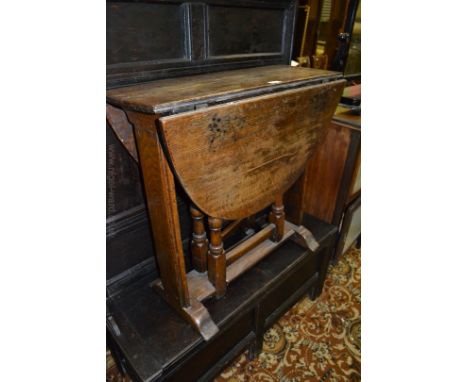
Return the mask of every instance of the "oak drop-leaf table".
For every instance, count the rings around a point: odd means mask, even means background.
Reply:
[[[311,232],[301,225],[300,218],[286,220],[283,196],[299,178],[331,120],[345,83],[340,73],[278,65],[160,80],[148,83],[114,89],[107,91],[108,120],[112,125],[112,115],[124,114],[134,130],[134,140],[127,139],[124,143],[140,164],[160,273],[160,278],[152,284],[166,301],[197,329],[206,340],[212,338],[219,330],[202,302],[212,296],[219,298],[225,296],[227,285],[288,240],[293,240],[312,252],[318,248],[318,244]],[[193,270],[186,274],[176,199],[176,182],[180,185],[191,201],[190,209],[193,225],[191,246]],[[248,219],[271,205],[268,221],[257,232],[226,251],[222,241]],[[302,203],[298,195],[299,214]],[[115,131],[119,132],[119,126],[113,126]]]

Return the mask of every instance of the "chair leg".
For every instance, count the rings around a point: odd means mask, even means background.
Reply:
[[[281,240],[284,234],[284,229],[285,215],[283,201],[283,196],[281,195],[277,197],[272,205],[271,210],[269,217],[270,223],[275,224],[276,228],[273,236],[273,240],[277,242]]]
[[[224,296],[226,291],[226,258],[223,246],[222,235],[221,237],[222,220],[218,218],[209,217],[208,221],[210,232],[210,240],[208,258],[208,278],[215,288],[216,290],[215,296],[219,298]]]
[[[191,244],[192,263],[195,269],[199,272],[205,272],[207,269],[207,262],[208,242],[204,225],[203,221],[204,217],[203,213],[193,206],[191,206],[190,211],[193,224],[193,228]]]

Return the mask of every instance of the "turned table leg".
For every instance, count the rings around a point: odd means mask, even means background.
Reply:
[[[282,194],[281,196],[276,197],[274,202],[271,208],[271,211],[269,217],[270,223],[275,224],[276,228],[273,236],[273,240],[277,242],[281,240],[284,234],[284,229],[285,215]]]
[[[191,206],[190,211],[193,224],[193,230],[192,235],[191,246],[192,262],[195,269],[199,272],[205,272],[207,269],[207,262],[208,242],[203,221],[204,217],[203,213],[193,206]]]
[[[209,217],[210,240],[208,258],[208,277],[216,290],[215,294],[217,298],[224,296],[226,291],[226,257],[224,251],[221,233],[222,224],[222,220],[218,218]]]

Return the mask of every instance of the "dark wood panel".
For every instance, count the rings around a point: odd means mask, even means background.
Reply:
[[[106,171],[107,175],[106,180],[106,217],[108,217],[128,210],[144,203],[144,198],[140,180],[140,175],[137,163],[131,157],[123,145],[117,138],[111,127],[107,123],[106,128]]]
[[[351,135],[344,169],[340,184],[335,210],[333,215],[332,224],[339,226],[344,210],[346,207],[347,198],[351,187],[352,178],[355,171],[357,156],[360,151],[360,140],[361,138],[360,129],[352,128],[348,126],[342,128],[348,128]]]
[[[350,130],[335,124],[331,123],[321,144],[317,147],[317,151],[308,164],[306,169],[307,175],[304,202],[306,212],[330,223],[333,221],[333,214],[334,214],[348,151],[351,135]]]
[[[122,211],[113,209],[108,217],[108,240],[114,268],[110,273],[119,272],[108,280],[109,299],[108,328],[133,370],[146,368],[141,374],[150,380],[162,375],[170,376],[176,369],[182,373],[175,379],[185,379],[195,377],[208,378],[205,369],[215,362],[218,366],[238,350],[239,343],[249,338],[251,325],[255,327],[255,312],[259,302],[268,290],[275,288],[298,269],[298,256],[311,256],[294,242],[287,241],[267,270],[260,263],[244,287],[232,288],[218,313],[213,308],[213,318],[199,301],[188,294],[187,269],[190,263],[184,255],[184,237],[178,198],[186,192],[178,190],[173,177],[175,166],[169,167],[168,146],[163,148],[162,133],[158,120],[162,115],[182,113],[203,108],[214,109],[234,104],[241,105],[256,97],[256,106],[262,106],[259,98],[272,99],[279,94],[298,94],[312,87],[323,90],[341,85],[338,73],[313,71],[286,66],[289,62],[295,2],[287,0],[212,0],[208,1],[150,0],[110,0],[108,4],[108,86],[113,87],[191,73],[195,74],[226,69],[282,63],[283,67],[262,74],[256,69],[248,74],[226,72],[216,76],[186,78],[174,81],[172,90],[169,83],[151,83],[149,87],[119,89],[108,94],[108,101],[123,108],[135,132],[141,172],[144,178],[145,193],[159,268],[164,289],[159,290],[173,308],[194,325],[208,342],[192,341],[185,324],[169,318],[158,322],[164,309],[154,309],[155,292],[148,289],[148,280],[155,277],[157,269],[151,267],[150,258],[144,259],[150,246],[143,252],[138,240],[149,233],[143,229],[147,223],[146,208],[135,207]],[[268,113],[261,113],[256,130],[267,140],[271,134],[265,136],[265,125],[278,129],[295,124],[297,131],[284,134],[276,145],[280,156],[293,157],[290,151],[283,153],[278,147],[296,145],[292,154],[309,154],[303,146],[293,142],[295,133],[306,137],[306,144],[315,139],[297,127],[307,124],[316,129],[321,122],[307,120],[310,113],[331,119],[331,110],[323,105],[328,101],[326,92],[318,91],[314,100],[291,99],[263,108],[278,111],[276,119],[270,120]],[[130,140],[129,125],[121,115],[117,120],[120,127],[118,137],[134,156],[135,147]],[[263,153],[261,159],[251,170],[256,171],[279,159]],[[198,360],[196,348],[217,343],[211,357],[203,356]],[[284,216],[278,212],[275,216],[276,231],[275,240],[279,239]],[[216,256],[215,249],[220,247],[212,234],[210,254]],[[229,326],[244,323],[233,331],[234,337],[226,336]],[[288,303],[292,301],[308,281],[287,298]],[[268,170],[270,174],[281,173],[281,165]],[[223,338],[214,336],[218,331],[218,323],[224,332]],[[211,224],[212,231],[222,228],[220,219],[217,225]],[[163,331],[158,327],[168,323],[172,327]],[[180,343],[189,345],[181,355]],[[284,239],[293,232],[290,227],[284,233]],[[282,211],[282,203],[276,202],[275,208]],[[232,296],[238,296],[234,310]],[[290,182],[298,174],[292,170]],[[181,137],[188,135],[186,131],[181,131]],[[134,189],[126,199],[134,196]],[[279,190],[268,190],[274,195]],[[193,366],[186,362],[191,357]],[[255,265],[253,261],[244,270]],[[228,282],[235,278],[228,275]],[[279,200],[279,195],[271,196]]]
[[[246,56],[264,54],[276,54],[281,55],[283,50],[283,42],[282,35],[285,9],[252,8],[225,6],[210,6],[207,7],[207,16],[209,34],[208,43],[209,58],[234,55],[240,56],[244,55]]]
[[[286,219],[294,224],[298,225],[302,225],[302,222],[305,210],[305,203],[307,180],[308,171],[303,171],[301,175],[298,179],[288,191],[284,195],[284,202],[286,215]]]
[[[114,215],[107,219],[106,226],[106,267],[107,279],[110,280],[119,274],[133,267],[154,255],[153,244],[146,208],[143,204],[127,211]]]
[[[306,257],[296,273],[290,275],[280,287],[273,289],[267,293],[262,302],[259,313],[264,321],[278,308],[278,304],[287,300],[289,296],[293,295],[301,286],[309,281],[312,283],[317,281],[318,277],[313,278],[314,271],[319,272],[320,260],[325,253],[317,253],[312,256]]]
[[[207,1],[183,0],[153,0],[149,1],[129,0],[107,0],[107,84],[109,88],[164,78],[232,69],[277,64],[289,64],[290,59],[295,15],[295,0],[211,0]]]
[[[222,335],[215,338],[209,342],[204,342],[197,350],[194,355],[185,362],[178,366],[175,371],[170,373],[166,380],[175,382],[184,381],[193,381],[198,380],[210,369],[226,354],[238,343],[250,333],[254,331],[253,315],[250,312],[238,318]],[[231,357],[236,356],[233,353]],[[239,348],[239,351],[244,350]]]
[[[155,258],[156,253],[154,248],[149,221],[147,213],[146,204],[143,204],[127,211],[114,215],[107,219],[106,226],[106,274],[108,293],[113,295],[127,284],[129,280],[139,275],[143,276],[151,272],[154,274],[154,278],[159,278],[159,270]],[[178,198],[178,208],[180,212],[180,221],[185,268],[187,273],[192,270],[192,266],[189,245],[190,230],[191,228],[187,211],[187,205]]]
[[[107,124],[106,129],[106,170],[107,174],[106,181],[106,279],[110,280],[119,274],[135,266],[149,257],[154,253],[151,235],[146,214],[146,206],[140,180],[140,175],[137,163],[132,159],[122,143],[117,138],[112,129]]]
[[[291,296],[296,300],[302,295],[294,295],[296,291],[303,290],[297,280],[306,280],[324,268],[319,264],[325,256],[323,252],[333,241],[337,228],[306,215],[303,224],[314,233],[321,249],[315,257],[293,242],[289,241],[236,280],[228,290],[226,296],[220,300],[212,299],[207,301],[207,307],[220,330],[219,335],[209,342],[205,342],[199,334],[194,330],[149,287],[152,275],[143,278],[135,277],[134,283],[130,285],[118,295],[108,299],[108,315],[107,326],[112,342],[126,362],[136,381],[143,381],[147,382],[171,378],[175,380],[194,380],[198,378],[207,379],[217,370],[235,357],[238,351],[237,344],[247,344],[241,342],[251,330],[263,332],[265,322],[255,322],[254,317],[259,305],[267,295],[271,297],[266,311],[271,312],[278,308],[286,309],[284,298],[289,305],[294,302]],[[273,295],[268,295],[267,291],[274,291]],[[284,295],[283,290],[291,292]]]
[[[136,63],[141,62],[188,59],[188,41],[186,24],[186,6],[182,4],[126,2],[107,2],[107,62],[109,71],[117,64]]]
[[[142,262],[151,258],[151,269],[155,268],[153,240],[151,236],[146,204],[138,166],[111,129],[107,124],[106,129],[106,153],[107,157],[106,164],[106,248],[106,279],[112,283],[116,279],[126,278],[125,274],[118,276],[122,272],[132,269]],[[180,187],[177,187],[177,203],[179,214],[179,221],[184,247],[185,262],[187,271],[192,270],[188,248],[188,242],[191,232],[191,227],[188,198]],[[159,274],[156,266],[156,275]]]
[[[197,62],[203,62],[206,58],[206,48],[205,46],[208,33],[206,25],[205,12],[205,4],[201,3],[189,3],[190,21],[190,30],[191,52],[191,60]]]

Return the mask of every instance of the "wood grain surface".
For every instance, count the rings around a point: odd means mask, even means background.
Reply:
[[[351,138],[351,134],[350,130],[332,122],[327,130],[322,142],[308,164],[306,169],[307,177],[306,189],[304,198],[305,204],[305,212],[311,214],[328,223],[332,222],[342,178],[348,153],[348,149]]]
[[[210,232],[210,236],[208,256],[208,277],[216,290],[216,297],[219,298],[225,295],[226,289],[226,257],[223,245],[222,237],[221,233],[222,229],[222,219],[216,218],[209,216],[208,221]]]
[[[346,81],[341,80],[329,83],[305,87],[243,100],[185,113],[164,117],[159,120],[162,133],[169,156],[176,173],[182,185],[195,204],[207,215],[228,220],[234,220],[248,216],[264,208],[274,200],[276,196],[284,193],[299,176],[331,119]]]
[[[340,73],[307,68],[293,67],[285,65],[272,65],[274,66],[258,67],[175,78],[165,79],[138,85],[118,88],[107,91],[107,102],[126,109],[148,113],[157,113],[170,111],[174,108],[200,101],[215,99],[219,101],[224,97],[228,98],[233,97],[238,93],[260,89],[264,91],[270,87],[272,92],[279,90],[282,86],[303,81],[320,80],[326,78],[338,78]]]
[[[157,115],[146,115],[137,113],[127,112],[128,119],[134,126],[141,168],[143,175],[148,210],[151,222],[152,233],[155,240],[156,253],[161,279],[163,280],[166,297],[174,306],[186,307],[190,305],[190,298],[186,278],[178,210],[173,176],[167,160],[164,154],[156,132],[156,123]]]
[[[199,272],[205,272],[207,268],[207,263],[208,241],[204,225],[204,215],[197,209],[193,206],[190,207],[190,212],[192,220],[192,225],[193,229],[191,243],[192,264],[195,269]]]
[[[134,134],[132,126],[129,122],[125,113],[123,110],[112,106],[106,103],[106,120],[115,133],[118,138],[124,146],[135,161],[138,162],[138,157]]]

